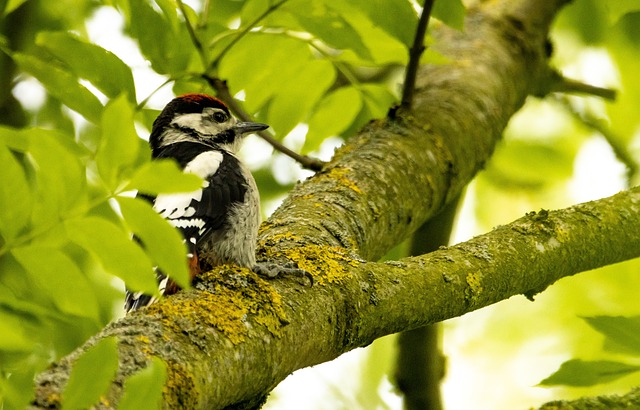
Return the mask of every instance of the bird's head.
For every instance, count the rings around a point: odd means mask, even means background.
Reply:
[[[241,137],[245,134],[266,129],[269,125],[253,122],[241,122],[232,116],[227,106],[217,98],[204,94],[185,94],[174,99],[165,107],[154,122],[149,142],[153,150],[176,142],[187,141],[199,142],[209,145],[215,144],[222,148],[232,152],[237,150]]]

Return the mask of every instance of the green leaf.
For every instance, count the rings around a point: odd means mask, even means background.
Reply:
[[[623,363],[611,361],[585,361],[578,359],[573,359],[563,363],[557,371],[547,378],[541,381],[539,385],[549,386],[558,385],[586,387],[608,382],[615,380],[626,375],[640,370],[640,366],[630,365]]]
[[[253,22],[267,11],[272,4],[271,0],[249,0],[244,2],[244,4],[241,10],[241,20],[242,22],[241,27],[244,27]]]
[[[90,216],[71,220],[65,222],[65,228],[70,239],[96,257],[107,271],[121,278],[131,290],[144,292],[145,294],[154,295],[158,293],[157,284],[151,262],[144,252],[136,242],[131,240],[131,236],[114,224],[102,218]]]
[[[62,312],[72,315],[91,318],[99,322],[99,312],[95,293],[85,277],[72,259],[58,249],[41,246],[26,246],[12,249],[12,254],[27,272],[32,283],[36,287],[44,294],[51,295],[52,302]]]
[[[271,98],[279,93],[283,87],[292,87],[291,78],[305,69],[306,65],[311,61],[311,53],[306,43],[292,38],[255,33],[251,33],[233,47],[220,62],[219,71],[221,77],[226,79],[231,89],[236,92],[244,88],[247,98],[246,106],[251,111],[257,111]],[[255,61],[260,61],[260,70],[255,69]],[[281,64],[284,60],[287,64]]]
[[[4,353],[9,352],[13,353],[20,352],[27,353],[31,351],[34,346],[35,341],[33,340],[32,335],[28,335],[25,331],[24,327],[21,322],[19,316],[17,316],[11,312],[5,312],[4,309],[0,309],[0,334],[2,334],[2,338],[0,338],[0,350]]]
[[[23,132],[24,137],[30,139],[29,156],[35,164],[36,197],[32,220],[35,226],[47,223],[56,223],[65,213],[81,204],[86,198],[86,190],[85,169],[78,159],[78,155],[70,150],[67,139],[71,137],[56,131],[37,129],[31,129]]]
[[[142,242],[149,255],[162,271],[173,279],[183,288],[189,288],[190,280],[186,256],[187,251],[180,233],[155,211],[148,202],[139,199],[119,197],[118,201],[125,221],[132,231]]]
[[[157,13],[147,0],[129,0],[131,16],[128,30],[133,37],[137,39],[142,53],[150,62],[154,70],[160,74],[171,74],[178,75],[186,70],[190,59],[195,50],[189,39],[187,30],[182,27],[174,27],[171,21],[167,20],[166,15]]]
[[[321,60],[315,60],[306,65],[305,69],[300,71],[289,80],[289,84],[281,89],[279,93],[275,96],[269,108],[268,118],[268,122],[279,135],[284,136],[292,130],[297,124],[305,119],[305,117],[326,91],[334,82],[336,74],[333,65],[327,61]],[[306,84],[302,88],[300,84]]]
[[[610,24],[615,24],[619,20],[625,15],[631,13],[640,11],[640,2],[637,0],[614,0],[616,1],[604,2],[603,5],[607,12]]]
[[[401,41],[407,48],[411,46],[413,42],[413,38],[418,21],[418,16],[410,1],[395,1],[391,2],[387,0],[353,0],[334,5],[338,7],[348,6],[359,10],[367,16],[370,20],[370,24],[380,28],[387,33]]]
[[[596,316],[582,318],[593,328],[602,334],[606,337],[605,344],[606,347],[613,350],[621,350],[624,352],[632,354],[636,356],[640,356],[640,316],[625,317],[621,316]]]
[[[194,174],[186,174],[181,171],[175,161],[167,159],[148,162],[141,167],[137,169],[125,189],[126,190],[137,190],[142,193],[153,195],[164,193],[190,192],[202,187],[203,180]]]
[[[140,145],[138,136],[135,130],[134,121],[134,109],[125,96],[123,95],[111,101],[104,110],[101,123],[102,131],[102,136],[96,159],[98,170],[102,178],[113,191],[120,185],[123,174],[133,166],[137,159]]]
[[[462,30],[464,25],[464,20],[466,12],[465,8],[461,0],[449,0],[445,1],[435,1],[432,10],[432,15],[447,25],[458,30]]]
[[[49,93],[57,98],[67,106],[73,110],[79,113],[92,123],[98,123],[103,107],[97,97],[86,88],[80,84],[77,77],[69,72],[64,70],[53,64],[40,59],[31,55],[19,53],[13,53],[12,57],[22,70],[32,75],[42,83]]]
[[[27,1],[25,0],[8,0],[6,3],[3,13],[5,16],[9,14],[20,6]]]
[[[361,94],[355,87],[343,87],[329,93],[322,99],[314,113],[309,120],[309,131],[307,135],[303,149],[303,153],[307,153],[312,150],[317,149],[325,138],[330,136],[337,135],[349,127],[360,111],[363,103]]]
[[[397,100],[396,96],[391,93],[388,87],[378,84],[365,84],[361,87],[363,95],[366,109],[369,116],[368,120],[372,118],[379,118],[385,116],[388,111]]]
[[[75,363],[71,371],[68,382],[62,394],[62,400],[64,408],[70,410],[85,409],[98,402],[101,396],[107,391],[118,369],[118,351],[115,338],[110,337],[101,340],[93,346],[88,349]]]
[[[65,62],[76,75],[89,81],[109,98],[114,98],[121,94],[126,94],[132,103],[136,102],[134,81],[131,69],[114,54],[97,45],[88,43],[75,36],[65,32],[40,32],[35,43],[45,48],[61,60]]]
[[[330,46],[339,49],[351,50],[366,60],[372,60],[372,56],[370,51],[362,40],[359,34],[347,20],[327,2],[319,0],[305,2],[305,13],[300,13],[300,5],[293,2],[289,5],[289,10],[302,27],[315,36]]]
[[[535,189],[545,184],[557,182],[571,177],[573,173],[573,159],[574,151],[558,144],[552,144],[536,141],[507,139],[504,144],[499,145],[486,170],[486,175],[494,183],[509,187],[515,187]]]
[[[118,406],[118,410],[158,409],[162,407],[162,397],[163,387],[167,376],[166,365],[162,360],[156,357],[152,357],[151,361],[147,367],[129,377],[124,384],[123,395]]]
[[[23,167],[13,154],[4,144],[0,143],[0,180],[3,182],[0,185],[0,217],[0,232],[3,242],[10,242],[16,238],[26,227],[30,217],[33,204],[33,196]],[[5,130],[0,129],[0,138]]]

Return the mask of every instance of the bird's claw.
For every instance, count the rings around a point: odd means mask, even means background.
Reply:
[[[284,263],[266,262],[257,262],[252,269],[255,273],[268,279],[273,279],[279,277],[286,276],[284,275],[307,278],[312,286],[314,282],[312,275],[308,272],[299,268],[295,262],[289,261]]]

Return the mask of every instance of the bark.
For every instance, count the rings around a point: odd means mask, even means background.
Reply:
[[[617,395],[590,397],[582,398],[570,401],[555,401],[547,403],[541,406],[538,410],[601,410],[624,409],[635,409],[640,408],[640,388],[635,388],[621,396]]]
[[[249,408],[260,403],[271,389],[296,369],[328,361],[353,348],[365,346],[380,336],[424,326],[474,310],[518,294],[534,295],[561,277],[640,256],[640,190],[635,189],[604,200],[554,212],[540,211],[465,243],[421,256],[386,263],[366,262],[375,260],[453,200],[488,159],[510,116],[519,109],[527,95],[545,90],[546,67],[545,42],[548,26],[563,0],[485,2],[468,16],[464,34],[441,27],[437,34],[439,50],[451,60],[451,64],[420,69],[412,112],[393,110],[388,118],[372,122],[355,138],[338,151],[332,161],[318,174],[296,187],[286,201],[261,228],[258,257],[269,260],[293,260],[314,278],[313,287],[304,278],[286,277],[268,282],[243,269],[226,266],[206,274],[196,286],[113,323],[82,347],[39,376],[33,408],[57,407],[73,361],[98,339],[115,335],[120,345],[120,367],[111,389],[98,407],[117,406],[125,377],[143,368],[151,357],[160,357],[168,364],[168,378],[164,392],[165,408]]]
[[[441,350],[441,324],[437,323],[400,333],[397,338],[398,348],[397,368],[394,377],[396,386],[403,395],[404,410],[442,410],[442,401],[440,391],[440,384],[445,375],[445,358]],[[423,224],[414,234],[411,241],[410,256],[416,256],[432,252],[449,243],[459,202],[459,198],[447,205],[437,216]]]

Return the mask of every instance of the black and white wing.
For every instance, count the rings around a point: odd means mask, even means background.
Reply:
[[[237,158],[223,150],[218,150],[202,144],[191,142],[179,142],[165,147],[158,153],[157,158],[173,158],[177,160],[184,172],[196,174],[204,180],[201,189],[186,193],[161,194],[151,199],[155,210],[181,232],[190,252],[189,258],[195,257],[198,248],[214,231],[224,229],[229,214],[234,204],[243,202],[247,191],[247,181],[243,175]],[[151,296],[127,291],[124,308],[127,312],[152,303],[155,299]],[[161,295],[165,294],[166,290],[172,287],[171,281],[158,270],[157,275]]]

